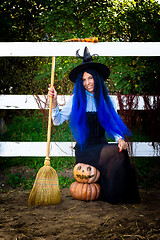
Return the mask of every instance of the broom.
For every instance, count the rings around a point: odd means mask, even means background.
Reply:
[[[35,206],[44,205],[57,204],[61,202],[61,196],[59,188],[59,184],[58,177],[56,172],[50,165],[50,160],[49,156],[50,146],[51,128],[51,124],[52,104],[52,97],[50,97],[49,114],[48,122],[47,143],[47,150],[46,157],[44,162],[44,166],[40,168],[38,172],[32,189],[28,200],[28,206]],[[54,81],[54,75],[55,61],[55,57],[52,57],[52,61],[51,82],[51,89],[53,89]]]

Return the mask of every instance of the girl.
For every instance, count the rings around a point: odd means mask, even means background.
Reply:
[[[131,134],[129,130],[123,122],[118,114],[115,110],[108,94],[108,90],[103,81],[108,78],[110,73],[109,69],[106,65],[92,61],[92,57],[86,47],[84,51],[83,62],[72,70],[69,75],[70,80],[75,83],[73,94],[60,112],[57,103],[57,93],[55,89],[51,90],[49,86],[48,91],[48,97],[52,96],[52,117],[54,125],[61,125],[64,121],[69,120],[71,129],[74,135],[76,142],[75,149],[76,163],[83,163],[91,165],[97,168],[100,172],[99,184],[101,185],[101,195],[100,199],[113,204],[121,202],[126,203],[132,203],[139,202],[140,199],[137,184],[135,171],[130,162],[127,150],[127,144],[124,139]],[[117,144],[108,144],[106,136],[106,132],[109,137],[116,139]]]

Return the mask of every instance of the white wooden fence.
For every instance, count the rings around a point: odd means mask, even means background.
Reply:
[[[96,53],[100,56],[160,56],[160,42],[100,42],[96,43],[74,42],[7,42],[0,42],[0,57],[20,57],[31,56],[29,57],[38,56],[75,56],[76,50],[80,49],[79,53],[83,56],[83,52],[85,45],[89,48],[91,55]],[[0,142],[0,156],[4,157],[11,156],[46,156],[46,142]],[[38,107],[37,103],[34,96],[26,95],[0,95],[0,109],[37,109]],[[157,142],[155,150],[153,147],[151,142],[134,142],[133,145],[133,156],[139,156],[143,157],[148,156],[160,156],[160,151],[159,145]],[[75,143],[65,142],[51,142],[50,156],[74,156],[74,152],[73,148]],[[144,105],[143,98],[139,96],[139,104],[137,109],[144,109]],[[60,106],[64,104],[65,101],[67,101],[67,97],[59,96],[58,103],[59,101]],[[116,96],[112,96],[113,101],[116,108],[119,109],[118,102]],[[44,103],[46,98],[43,96],[39,97],[44,100]]]
[[[9,56],[22,56],[20,57],[29,56],[75,56],[77,49],[80,49],[79,53],[83,56],[84,47],[87,46],[91,54],[97,54],[100,56],[160,56],[160,42],[100,42],[96,43],[80,42],[6,42],[0,42],[0,57]]]
[[[0,142],[0,156],[4,157],[8,157],[29,156],[45,156],[46,152],[46,148],[47,142]],[[37,103],[36,96],[30,95],[0,95],[0,109],[37,109],[39,108]],[[160,150],[158,143],[155,143],[156,148],[153,147],[151,142],[133,142],[133,156],[140,157],[148,157],[159,156]],[[75,142],[51,142],[50,147],[50,156],[74,156],[74,148]],[[65,104],[69,97],[65,95],[58,95],[58,103],[61,109],[64,104]],[[47,109],[48,105],[47,96],[42,95],[37,97],[41,99],[42,107]],[[138,100],[137,110],[144,110],[144,103],[143,99],[140,95]],[[115,108],[119,109],[118,99],[117,99],[116,95],[111,95],[112,100],[114,104]],[[153,97],[150,97],[150,101],[153,102]]]

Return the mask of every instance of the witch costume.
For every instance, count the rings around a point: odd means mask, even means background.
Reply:
[[[72,70],[69,75],[70,80],[75,83],[73,94],[60,112],[58,106],[52,110],[53,125],[61,125],[65,120],[69,120],[71,131],[73,132],[76,142],[75,149],[76,163],[84,163],[96,167],[100,172],[100,176],[99,183],[101,187],[101,194],[100,199],[108,202],[114,204],[121,202],[122,203],[134,203],[140,201],[136,177],[135,170],[130,162],[127,150],[123,150],[119,153],[118,144],[112,144],[107,142],[106,132],[109,137],[114,138],[118,142],[120,138],[124,139],[125,136],[130,135],[130,132],[115,110],[108,93],[108,90],[103,81],[109,77],[110,71],[106,65],[92,61],[92,57],[86,47],[84,51],[83,62]],[[82,78],[84,72],[90,73],[94,79],[94,93],[91,93],[86,90],[83,85]],[[77,56],[79,57],[78,51]]]

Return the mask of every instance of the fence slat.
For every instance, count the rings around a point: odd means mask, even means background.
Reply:
[[[89,49],[91,54],[97,54],[100,56],[160,56],[160,42],[100,42],[96,43],[78,42],[0,42],[0,57],[19,56],[56,56],[75,56],[76,50],[80,49],[80,54],[83,55],[83,50],[86,45]]]
[[[0,156],[3,157],[18,157],[22,156],[26,157],[33,156],[45,157],[46,153],[46,149],[47,143],[45,142],[0,142]],[[134,142],[133,145],[133,156],[136,157],[152,157],[159,156],[160,154],[160,147],[159,145],[155,143],[156,147],[155,150],[153,147],[151,142]],[[50,147],[50,155],[51,157],[56,156],[75,156],[74,148],[75,144],[75,142],[51,142]]]
[[[0,95],[0,109],[39,109],[39,107],[36,100],[37,98],[36,96],[32,95]],[[69,95],[58,95],[58,103],[61,109],[64,104],[68,101]],[[138,96],[138,106],[135,108],[138,110],[144,110],[144,101],[142,96]],[[44,104],[49,102],[48,101],[47,96],[43,95],[38,95],[38,98],[40,98],[42,102],[41,103],[43,108],[47,108],[48,107]],[[116,109],[119,110],[119,105],[117,97],[117,95],[111,95],[111,98]],[[124,109],[127,109],[127,103],[126,106],[125,105],[126,100],[125,95],[122,95],[124,102]],[[153,96],[150,96],[149,95],[151,104],[153,103]]]
[[[38,100],[39,98],[41,101],[41,107],[47,109],[48,107],[49,102],[47,96],[43,95],[39,95],[38,98],[34,95],[0,95],[0,109],[39,109]],[[69,95],[58,95],[58,103],[60,106],[61,109],[64,104],[65,104],[69,97]]]

